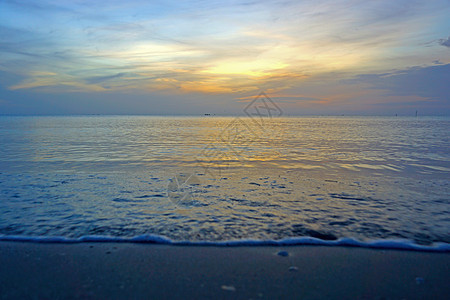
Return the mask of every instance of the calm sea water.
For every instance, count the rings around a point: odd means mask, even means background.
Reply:
[[[363,241],[378,239],[408,239],[420,244],[439,242],[450,243],[450,118],[304,117],[264,119],[224,117],[71,116],[59,117],[0,117],[0,236],[59,236],[73,238],[89,235],[132,237],[145,234],[165,236],[173,240],[204,241],[224,241],[244,239],[275,240],[293,237],[309,236],[327,240],[350,237]]]

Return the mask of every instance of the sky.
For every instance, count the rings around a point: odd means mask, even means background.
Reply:
[[[421,115],[450,115],[450,0],[442,0],[304,1],[192,1],[99,0],[95,1],[40,0],[36,1],[0,0],[0,115],[11,114],[129,114],[196,115],[207,113],[222,115],[242,114],[245,107],[262,91],[271,98],[286,115],[414,115],[417,109]]]

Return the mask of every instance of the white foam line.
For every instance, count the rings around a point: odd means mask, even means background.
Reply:
[[[331,241],[322,240],[317,238],[309,237],[288,238],[280,240],[254,240],[248,239],[224,241],[174,241],[168,238],[157,235],[142,235],[129,238],[114,237],[108,236],[97,236],[93,235],[76,238],[40,236],[26,236],[0,235],[0,241],[30,242],[43,243],[79,243],[106,242],[129,243],[143,243],[190,246],[218,246],[222,247],[245,246],[291,246],[306,245],[329,246],[342,246],[381,249],[391,249],[438,252],[450,252],[450,244],[444,243],[436,243],[430,246],[421,245],[417,244],[410,240],[401,239],[395,240],[375,240],[363,242],[353,238],[341,238],[337,240]]]

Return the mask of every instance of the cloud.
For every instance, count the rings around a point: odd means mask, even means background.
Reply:
[[[439,39],[438,42],[440,45],[450,48],[450,36],[446,39]]]
[[[330,71],[369,67],[395,63],[395,58],[405,55],[389,49],[398,49],[408,43],[410,38],[417,32],[410,29],[428,16],[427,12],[436,10],[439,4],[425,4],[421,2],[404,5],[404,0],[399,3],[355,1],[326,1],[322,3],[290,1],[237,1],[224,4],[220,1],[182,3],[177,1],[161,2],[130,1],[126,3],[119,1],[108,2],[108,10],[97,9],[104,3],[77,1],[62,1],[58,2],[43,0],[36,4],[29,4],[14,0],[7,0],[1,8],[8,14],[0,23],[4,31],[0,53],[0,68],[25,76],[30,76],[30,71],[44,71],[57,73],[51,86],[58,86],[58,78],[65,78],[65,84],[82,87],[81,81],[95,86],[106,80],[117,79],[109,88],[114,89],[132,88],[136,89],[162,88],[153,78],[157,77],[170,82],[176,90],[235,91],[246,91],[250,89],[294,86],[306,71],[311,74]],[[39,81],[49,87],[50,81],[27,79],[33,85],[16,83],[14,88],[38,87]],[[125,70],[135,75],[116,77]],[[385,53],[389,53],[390,61],[383,60]]]
[[[376,74],[362,74],[351,80],[347,80],[346,83],[354,83],[363,84],[372,89],[382,90],[385,96],[418,96],[430,100],[436,101],[447,104],[450,104],[450,75],[450,63],[443,65],[435,65],[424,67],[412,67],[407,69],[384,73]]]
[[[90,84],[96,84],[113,79],[122,77],[127,74],[125,73],[117,73],[117,74],[105,76],[97,76],[91,77],[86,79],[86,82]]]

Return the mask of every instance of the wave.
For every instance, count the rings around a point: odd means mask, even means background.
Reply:
[[[257,240],[247,239],[223,241],[175,241],[163,236],[155,235],[141,235],[133,237],[118,237],[90,235],[77,238],[72,238],[57,236],[26,236],[0,235],[0,241],[25,242],[48,243],[94,243],[98,242],[119,243],[141,243],[184,246],[212,246],[225,247],[248,246],[302,246],[300,245],[357,247],[363,248],[403,250],[433,252],[450,252],[450,244],[444,243],[435,243],[429,246],[417,244],[410,240],[400,239],[376,240],[365,242],[352,238],[342,238],[332,241],[311,237],[303,237],[289,238],[278,240]]]

